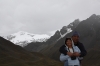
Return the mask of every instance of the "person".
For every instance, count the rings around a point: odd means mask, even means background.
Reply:
[[[74,53],[74,54],[77,58],[79,55],[80,59],[79,58],[80,64],[84,56],[86,56],[87,52],[84,47],[82,43],[80,41],[79,43],[79,38],[80,36],[78,32],[76,30],[72,35],[71,37],[73,41],[75,46],[77,46],[80,50],[82,52],[78,53],[79,52]],[[59,50],[60,52],[61,53],[65,55],[67,55],[72,56],[73,54],[72,53],[67,51],[65,48],[67,46],[63,45],[62,45]]]
[[[66,62],[64,64],[64,66],[80,66],[79,57],[77,56],[78,57],[75,56],[76,52],[79,53],[81,53],[80,49],[76,46],[74,45],[71,38],[66,38],[65,43],[65,49],[69,52],[73,54],[71,56],[67,55],[64,55],[62,52],[60,56],[60,61]]]

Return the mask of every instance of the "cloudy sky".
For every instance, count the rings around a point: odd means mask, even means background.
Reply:
[[[74,21],[74,20],[80,18],[78,19],[83,20],[87,18],[93,14],[95,14],[100,15],[100,0],[0,0],[0,35],[7,35],[18,32],[19,31],[25,31],[30,33],[39,34],[44,34],[44,33],[48,34],[52,34],[55,30],[60,29],[64,26],[65,26]]]

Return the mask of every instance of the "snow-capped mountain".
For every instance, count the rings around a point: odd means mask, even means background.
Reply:
[[[21,31],[20,30],[19,32],[12,34],[6,37],[8,38],[5,39],[9,40],[15,44],[23,47],[27,45],[28,43],[35,42],[45,42],[51,37],[49,35],[45,34],[32,34],[27,32]]]

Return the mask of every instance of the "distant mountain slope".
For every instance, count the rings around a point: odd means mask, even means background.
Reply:
[[[31,53],[25,50],[21,47],[17,45],[15,45],[11,42],[7,40],[3,39],[5,38],[0,37],[0,66],[59,66],[57,65],[62,66],[62,63],[56,61],[46,57],[39,53],[33,52]]]
[[[7,39],[14,43],[14,44],[24,47],[25,45],[26,47],[28,43],[35,42],[45,42],[51,37],[49,35],[45,34],[40,34],[42,35],[36,34],[32,34],[27,32],[21,31],[18,32],[13,34],[12,34],[8,36],[7,35]]]

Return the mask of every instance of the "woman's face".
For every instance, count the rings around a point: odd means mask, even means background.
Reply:
[[[71,40],[67,40],[66,43],[67,46],[72,46],[72,41]]]

